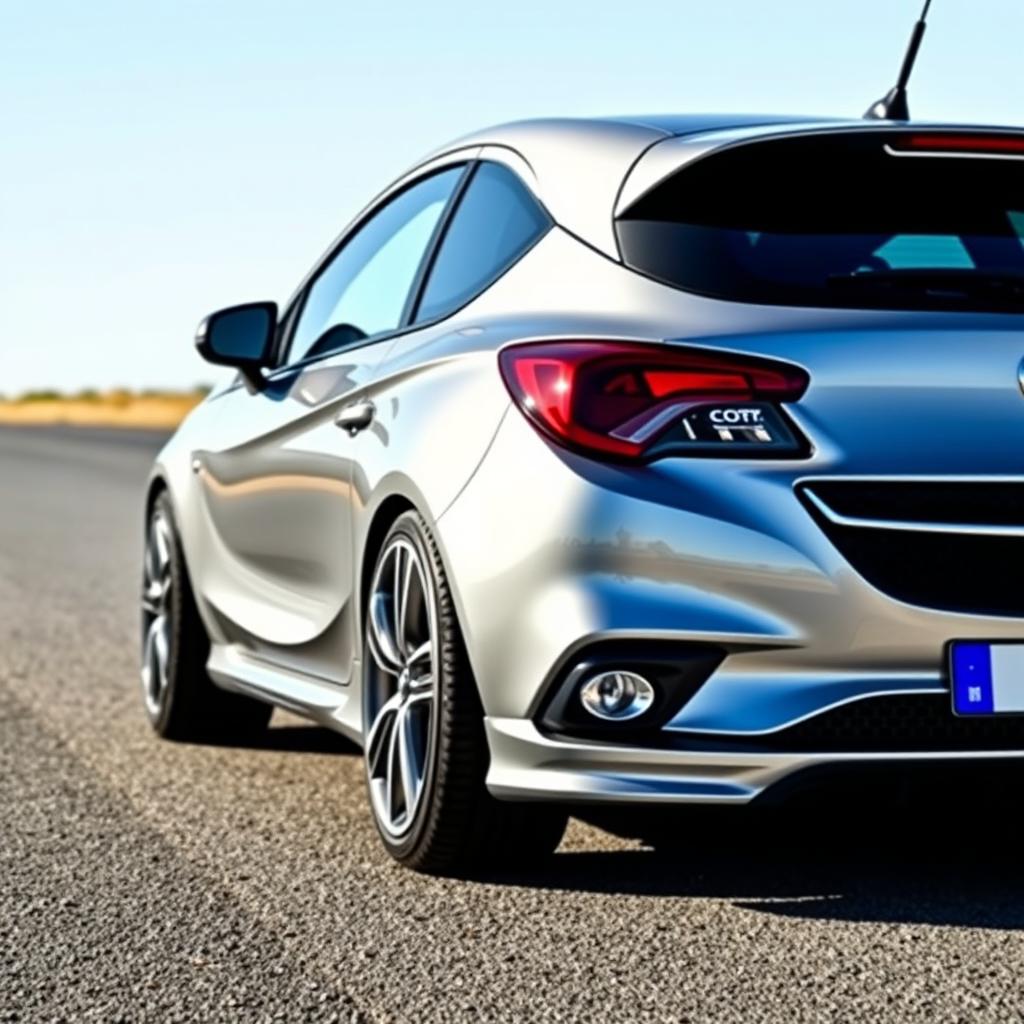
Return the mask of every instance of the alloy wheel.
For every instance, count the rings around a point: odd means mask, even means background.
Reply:
[[[416,546],[405,536],[395,536],[380,557],[371,588],[368,609],[367,638],[371,661],[367,668],[364,698],[365,757],[372,808],[382,829],[394,839],[405,835],[412,827],[425,790],[433,752],[438,687],[436,598],[431,577]]]
[[[171,525],[164,513],[158,510],[151,520],[144,556],[142,597],[142,645],[141,676],[146,706],[151,715],[155,717],[160,713],[168,684],[172,636],[171,609],[171,597],[173,585]]]

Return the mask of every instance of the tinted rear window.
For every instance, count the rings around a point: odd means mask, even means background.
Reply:
[[[727,300],[788,305],[928,309],[1024,311],[1024,158],[909,153],[910,135],[859,133],[749,143],[710,155],[674,174],[636,202],[616,223],[626,264],[675,287]]]

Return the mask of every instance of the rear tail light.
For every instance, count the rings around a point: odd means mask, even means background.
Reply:
[[[670,454],[791,457],[806,454],[807,446],[778,405],[799,400],[810,382],[806,372],[792,365],[762,359],[679,348],[671,345],[580,340],[509,345],[498,354],[502,376],[519,408],[540,431],[560,444],[586,453],[632,460],[648,460]]]

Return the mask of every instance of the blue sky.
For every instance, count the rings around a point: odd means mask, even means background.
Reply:
[[[254,299],[285,299],[314,259],[360,206],[424,152],[475,127],[523,116],[745,110],[857,115],[892,84],[920,0],[721,0],[717,3],[657,0],[612,4],[594,0],[523,0],[508,5],[451,0],[346,4],[343,0],[63,2],[7,4],[0,25],[0,341],[5,371],[0,388],[7,395],[38,387],[187,386],[217,377],[190,349],[195,323],[213,307]],[[1024,0],[936,0],[910,98],[915,116],[1024,124]]]

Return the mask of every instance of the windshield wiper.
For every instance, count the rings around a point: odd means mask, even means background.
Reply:
[[[911,269],[868,271],[829,275],[826,280],[829,288],[839,291],[856,292],[866,297],[897,299],[915,297],[926,303],[958,307],[968,304],[973,309],[1000,308],[1024,308],[1024,273],[948,268],[917,268]]]

